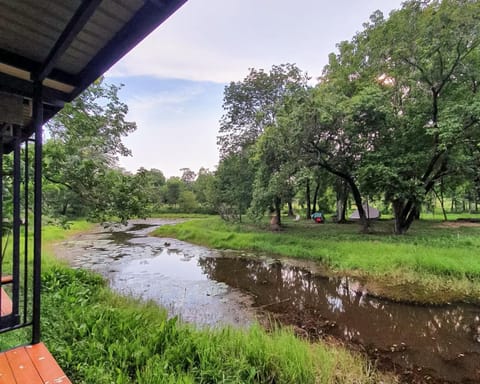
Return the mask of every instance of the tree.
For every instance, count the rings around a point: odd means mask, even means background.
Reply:
[[[273,66],[269,73],[262,70],[251,69],[249,74],[242,82],[232,83],[225,88],[223,108],[226,112],[220,121],[220,134],[217,139],[220,149],[221,157],[241,153],[243,157],[250,153],[258,159],[254,162],[258,167],[256,181],[253,210],[257,214],[263,213],[269,206],[273,206],[276,213],[277,223],[280,224],[280,215],[282,200],[290,201],[294,194],[293,189],[289,190],[290,197],[286,197],[287,189],[280,187],[281,181],[279,172],[274,175],[268,172],[278,166],[273,163],[286,162],[285,156],[280,153],[273,154],[272,150],[283,152],[283,147],[273,144],[274,132],[278,127],[277,113],[285,97],[300,88],[305,87],[308,77],[293,64],[285,64],[277,66]],[[264,140],[264,144],[254,148],[256,141],[269,130],[268,139]],[[275,177],[277,180],[269,180],[270,176]],[[260,150],[261,154],[255,154],[256,150]],[[283,189],[275,192],[274,188]],[[267,188],[269,192],[262,190],[262,188]],[[263,159],[268,163],[262,163]]]
[[[166,182],[163,172],[157,169],[152,169],[148,170],[142,167],[137,170],[136,175],[135,175],[138,182],[138,187],[143,188],[145,195],[145,202],[147,205],[149,210],[152,212],[158,211],[158,210],[163,202],[162,190]]]
[[[189,168],[181,168],[180,170],[182,173],[181,179],[187,189],[193,189],[193,185],[195,181],[196,177],[196,175],[194,171],[193,171]]]
[[[478,125],[480,108],[478,92],[480,38],[477,19],[480,12],[480,3],[466,0],[422,1],[406,1],[402,9],[391,14],[389,20],[384,20],[380,12],[374,13],[364,29],[349,42],[340,42],[338,55],[331,55],[320,82],[309,95],[300,95],[290,117],[295,129],[296,139],[310,158],[311,164],[319,166],[340,177],[348,185],[358,208],[364,227],[368,224],[362,206],[362,194],[373,195],[383,194],[395,209],[395,233],[405,233],[419,213],[421,204],[428,194],[442,178],[461,169],[460,164],[466,160],[467,148],[480,139]]]
[[[294,175],[297,169],[296,163],[292,161],[292,152],[289,148],[291,144],[289,140],[290,136],[287,128],[280,125],[278,127],[274,126],[267,127],[256,143],[255,150],[255,154],[252,160],[253,165],[256,170],[255,174],[252,205],[251,210],[255,217],[261,217],[267,208],[272,207],[275,214],[275,227],[281,226],[281,208],[284,202],[290,201],[294,193]]]
[[[182,212],[193,212],[198,207],[198,203],[195,196],[194,192],[189,190],[184,190],[180,192],[180,194],[178,200],[179,207]]]
[[[383,98],[381,90],[374,86],[365,85],[365,80],[360,74],[352,77],[344,71],[344,76],[333,70],[332,65],[326,68],[329,72],[322,82],[313,89],[302,93],[289,101],[290,105],[285,109],[286,113],[285,118],[289,121],[296,146],[300,150],[298,154],[309,167],[318,167],[342,179],[352,193],[360,215],[360,221],[363,229],[367,230],[369,223],[364,210],[360,186],[359,173],[367,154],[375,148],[377,132],[385,123],[385,115],[380,109],[374,113],[376,103]],[[337,63],[339,58],[331,56],[331,62]],[[343,50],[340,50],[340,59],[345,61]]]
[[[233,82],[225,87],[223,106],[225,113],[221,118],[219,134],[217,141],[220,148],[221,157],[234,153],[239,153],[253,144],[268,126],[275,126],[277,119],[277,109],[284,97],[297,89],[306,85],[308,78],[299,68],[292,64],[284,64],[280,65],[274,65],[268,73],[263,70],[250,69],[250,72],[242,82]]]
[[[117,94],[121,87],[104,83],[102,78],[91,86],[72,102],[68,104],[47,124],[48,136],[44,148],[44,161],[43,165],[46,189],[53,193],[46,195],[46,203],[51,206],[56,206],[55,212],[66,214],[69,208],[74,206],[91,211],[101,211],[104,206],[104,198],[105,184],[109,179],[104,176],[115,165],[119,155],[125,156],[131,154],[121,141],[123,137],[136,129],[136,124],[125,120],[128,109],[127,105],[121,102]],[[77,211],[72,213],[81,213]]]
[[[141,176],[127,174],[117,169],[109,169],[104,173],[102,187],[99,188],[99,198],[102,202],[102,206],[98,206],[90,215],[99,220],[105,221],[113,217],[118,217],[122,223],[126,223],[129,218],[134,217],[146,217],[149,212],[147,205],[148,198],[144,184],[138,183]]]
[[[386,95],[376,106],[388,111],[389,127],[379,139],[375,151],[370,153],[369,167],[363,170],[364,186],[374,191],[382,191],[393,206],[395,215],[395,231],[400,234],[405,233],[419,213],[420,206],[426,196],[442,179],[457,169],[458,159],[464,156],[468,144],[479,140],[480,99],[478,94],[479,68],[479,47],[480,41],[479,26],[480,2],[459,0],[419,1],[406,1],[401,10],[392,13],[388,20],[369,26],[364,34],[368,53],[368,66],[376,71],[377,83],[381,84]]]
[[[170,177],[167,181],[165,185],[166,190],[165,195],[165,199],[167,204],[174,206],[178,204],[181,193],[184,189],[184,184],[180,178],[178,177]]]
[[[214,189],[215,177],[214,173],[205,168],[202,167],[198,172],[197,178],[194,184],[194,190],[197,201],[208,210],[213,209],[214,205]]]
[[[254,170],[247,154],[241,153],[232,153],[222,159],[215,174],[215,179],[213,187],[213,200],[215,209],[221,216],[225,220],[241,221],[252,200],[252,190],[254,175]]]

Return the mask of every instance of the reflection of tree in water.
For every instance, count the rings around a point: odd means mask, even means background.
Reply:
[[[480,308],[472,306],[457,306],[437,307],[417,306],[395,303],[367,296],[361,283],[356,280],[347,278],[330,278],[314,275],[310,271],[297,267],[282,265],[279,261],[271,262],[242,258],[209,258],[198,261],[201,267],[210,278],[251,293],[254,298],[256,306],[267,306],[269,311],[279,314],[289,322],[299,326],[315,324],[317,328],[322,328],[332,334],[390,354],[396,363],[412,366],[423,366],[432,368],[445,377],[467,377],[479,379],[478,364],[480,360],[480,343],[476,342],[472,333],[475,324],[479,322]]]

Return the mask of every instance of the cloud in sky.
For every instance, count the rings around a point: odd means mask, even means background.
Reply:
[[[189,0],[169,19],[147,38],[110,71],[110,75],[120,75],[124,76],[143,75],[225,83],[234,80],[241,80],[247,73],[249,67],[269,69],[273,64],[295,63],[312,76],[317,77],[326,63],[329,53],[335,51],[336,44],[343,40],[349,40],[354,34],[362,29],[362,25],[376,9],[380,9],[387,17],[391,9],[400,7],[401,0],[298,0],[294,2],[283,0]]]
[[[386,17],[392,9],[399,9],[402,0],[298,0],[294,2],[285,0],[189,0],[177,12],[112,68],[106,75],[110,82],[126,84],[122,94],[130,109],[129,118],[137,122],[138,130],[123,141],[133,150],[133,158],[121,158],[120,165],[133,172],[141,166],[161,169],[167,176],[178,175],[181,167],[188,167],[196,171],[202,166],[212,169],[218,161],[216,141],[222,109],[223,87],[231,81],[241,81],[247,74],[249,68],[262,68],[268,70],[273,64],[294,63],[314,78],[318,77],[328,60],[328,54],[336,50],[336,44],[343,40],[350,40],[355,33],[363,29],[362,25],[376,9],[380,9]]]
[[[129,107],[128,119],[137,123],[137,131],[131,134],[123,140],[127,147],[131,149],[133,153],[132,157],[121,158],[120,165],[130,171],[135,172],[140,167],[161,169],[167,177],[180,175],[180,168],[188,167],[197,172],[201,166],[213,170],[218,161],[218,154],[216,144],[216,137],[218,129],[218,122],[222,113],[221,107],[223,94],[223,84],[208,82],[195,82],[187,80],[161,79],[148,76],[116,78],[126,85],[120,92],[120,97]]]

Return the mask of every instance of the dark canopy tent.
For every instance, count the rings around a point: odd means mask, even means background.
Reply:
[[[7,229],[13,245],[11,254],[4,254],[4,247],[0,246],[0,276],[2,276],[0,302],[0,333],[28,326],[32,328],[32,345],[40,342],[41,203],[41,179],[42,125],[58,112],[66,103],[71,101],[129,51],[177,10],[187,0],[0,0],[0,213],[1,217],[0,236],[0,245],[5,241]],[[29,270],[29,248],[27,240],[21,247],[21,234],[26,238],[31,234],[33,227],[33,271]],[[28,155],[29,143],[34,143],[33,175],[29,175],[28,163],[32,157]],[[7,154],[13,157],[12,165],[3,161]],[[33,186],[33,204],[29,200],[31,183]],[[33,212],[33,226],[27,221]]]

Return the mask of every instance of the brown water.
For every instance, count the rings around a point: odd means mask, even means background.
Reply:
[[[280,260],[273,262],[241,258],[199,258],[199,266],[213,279],[248,292],[254,297],[254,306],[262,307],[280,315],[280,319],[297,326],[311,336],[333,335],[347,341],[362,345],[369,354],[400,368],[402,372],[456,382],[480,382],[480,338],[476,330],[480,325],[480,307],[464,305],[452,305],[440,307],[416,306],[396,303],[371,297],[363,291],[362,284],[353,279],[323,277],[301,267],[288,265],[288,261]]]
[[[152,229],[151,223],[130,227],[127,231],[123,230],[89,235],[68,244],[72,264],[101,272],[109,279],[113,288],[121,292],[156,301],[166,307],[172,315],[180,315],[184,320],[207,325],[225,324],[248,325],[254,320],[254,312],[267,312],[280,321],[294,325],[298,333],[313,339],[331,335],[357,346],[382,365],[399,371],[407,381],[419,380],[429,382],[480,383],[480,306],[452,305],[436,307],[401,304],[368,296],[361,283],[355,279],[326,277],[320,266],[309,263],[258,255],[254,257],[236,252],[220,252],[171,239],[152,238],[145,235]]]

